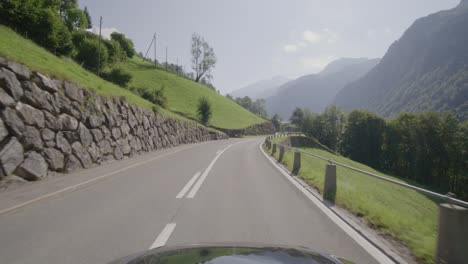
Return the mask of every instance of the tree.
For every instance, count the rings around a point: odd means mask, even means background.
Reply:
[[[279,132],[281,128],[281,119],[279,115],[277,114],[276,114],[272,117],[271,122],[272,122],[275,129],[275,132]]]
[[[212,78],[211,71],[215,66],[217,59],[213,49],[201,36],[196,33],[195,32],[192,36],[191,52],[192,56],[192,68],[195,72],[195,81],[199,82],[201,78],[205,76],[208,80]]]
[[[207,98],[205,97],[200,97],[198,101],[197,113],[198,113],[199,118],[204,125],[207,125],[210,118],[211,118],[212,114],[211,104]]]
[[[354,160],[366,164],[375,168],[380,168],[380,159],[382,152],[382,146],[386,124],[384,119],[370,112],[359,110],[354,110],[349,115],[346,129],[343,135],[342,149],[342,153]]]
[[[134,48],[134,45],[131,39],[126,38],[125,35],[117,32],[113,32],[111,35],[111,39],[112,39],[118,42],[123,49],[125,51],[128,58],[132,58],[135,54],[136,52]]]
[[[303,124],[304,115],[304,111],[300,108],[296,108],[293,112],[291,117],[290,118],[291,124],[295,125],[297,128],[301,129]]]
[[[87,28],[90,29],[93,27],[92,22],[92,20],[88,10],[86,6],[84,7],[84,11],[83,11],[87,21]]]

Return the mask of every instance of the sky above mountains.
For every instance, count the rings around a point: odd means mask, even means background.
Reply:
[[[416,19],[441,10],[453,8],[460,0],[307,0],[272,1],[266,0],[240,0],[236,1],[220,0],[140,0],[136,1],[114,0],[78,0],[81,7],[87,6],[92,17],[94,26],[99,26],[99,16],[103,16],[103,34],[108,35],[113,31],[119,31],[133,39],[137,50],[145,53],[155,31],[157,35],[157,57],[159,61],[165,61],[165,51],[168,47],[168,61],[174,63],[179,62],[186,70],[191,68],[190,39],[193,32],[201,34],[213,47],[218,58],[218,62],[213,73],[213,84],[224,94],[259,80],[278,75],[294,78],[303,75],[318,72],[331,61],[343,57],[364,57],[371,58],[382,57],[387,49]]]

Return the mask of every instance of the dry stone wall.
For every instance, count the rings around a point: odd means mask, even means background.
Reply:
[[[115,160],[120,160],[141,153],[185,144],[227,138],[225,134],[212,132],[203,127],[169,118],[157,113],[129,104],[124,99],[101,97],[72,83],[54,79],[37,72],[32,72],[23,65],[0,58],[0,178],[13,174],[28,180],[37,180],[51,172],[68,172]]]

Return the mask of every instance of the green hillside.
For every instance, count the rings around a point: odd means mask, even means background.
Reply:
[[[214,113],[210,125],[222,128],[242,128],[265,121],[224,97],[209,89],[199,84],[163,70],[158,70],[139,59],[134,58],[122,66],[128,69],[135,75],[132,85],[159,89],[163,83],[169,103],[168,110],[180,112],[191,117],[195,117],[197,99],[201,96],[206,96],[212,101]],[[26,65],[32,70],[41,72],[56,78],[73,82],[104,96],[125,97],[130,103],[151,109],[154,105],[148,101],[136,95],[129,91],[102,79],[96,75],[86,70],[69,58],[59,58],[33,42],[24,38],[7,27],[0,25],[0,56]],[[186,119],[167,110],[160,109],[164,114],[180,119]]]
[[[253,114],[225,97],[210,89],[200,84],[187,79],[176,74],[168,72],[159,68],[148,62],[145,62],[139,58],[135,57],[122,65],[122,67],[131,72],[134,77],[129,86],[140,87],[151,89],[160,89],[163,85],[165,88],[165,94],[168,99],[168,106],[169,110],[183,114],[192,118],[196,118],[196,112],[198,99],[202,96],[206,97],[211,101],[213,109],[213,116],[210,121],[210,125],[221,128],[234,129],[246,127],[266,121]]]

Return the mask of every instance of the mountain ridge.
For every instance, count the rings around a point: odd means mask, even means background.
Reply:
[[[379,64],[363,77],[348,85],[339,92],[333,101],[339,106],[349,110],[363,108],[383,115],[387,117],[392,117],[403,111],[413,112],[434,110],[439,111],[452,111],[461,119],[468,119],[468,26],[468,1],[464,0],[454,9],[441,11],[418,19],[406,30],[402,37],[391,45]]]
[[[285,84],[278,88],[278,93],[275,95],[266,99],[267,112],[271,115],[278,113],[284,119],[288,119],[292,112],[296,107],[307,108],[315,112],[320,112],[326,108],[332,101],[337,92],[343,88],[345,84],[355,80],[365,74],[377,64],[380,59],[354,58],[341,58],[330,63],[319,73],[302,76]]]

